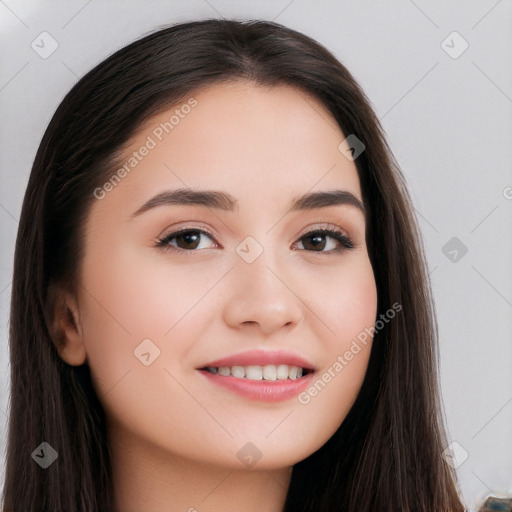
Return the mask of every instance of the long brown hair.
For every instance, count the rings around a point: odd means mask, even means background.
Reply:
[[[10,319],[10,402],[3,512],[46,510],[51,512],[104,511],[114,510],[109,449],[101,404],[93,389],[88,366],[69,366],[58,355],[59,338],[52,329],[57,283],[77,290],[77,273],[83,252],[83,230],[95,189],[111,176],[123,148],[144,120],[187,97],[193,91],[221,81],[247,79],[258,85],[289,84],[315,96],[329,109],[345,135],[354,134],[367,148],[355,161],[367,214],[367,246],[377,285],[378,317],[397,303],[404,309],[375,334],[366,375],[356,400],[339,429],[322,448],[294,466],[284,512],[387,512],[457,512],[465,510],[458,493],[456,475],[441,455],[447,444],[438,383],[438,333],[422,240],[403,176],[385,139],[384,132],[366,96],[349,72],[331,53],[313,39],[277,23],[255,20],[244,21],[209,19],[170,26],[154,31],[111,55],[80,79],[60,103],[43,137],[32,168],[22,208],[16,243]],[[44,470],[31,455],[45,441],[59,454],[57,460]]]

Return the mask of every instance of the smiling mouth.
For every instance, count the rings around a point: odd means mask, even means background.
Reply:
[[[296,380],[307,375],[313,371],[311,370],[297,366],[281,364],[282,365],[247,365],[243,366],[241,365],[214,367],[211,366],[200,368],[200,370],[215,374],[222,376],[240,378],[238,379],[273,381]]]

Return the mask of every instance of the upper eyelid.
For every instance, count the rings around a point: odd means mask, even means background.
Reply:
[[[298,236],[301,237],[313,231],[325,229],[328,229],[340,232],[348,237],[352,236],[347,229],[339,226],[330,221],[320,221],[305,228],[301,235]],[[162,232],[165,233],[156,238],[160,239],[186,231],[201,231],[215,238],[219,237],[217,236],[214,231],[199,225],[184,225],[186,226],[172,228],[168,230],[167,229]]]

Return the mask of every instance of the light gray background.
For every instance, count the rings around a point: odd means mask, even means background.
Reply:
[[[0,344],[0,421],[0,442],[4,450],[9,386],[8,323],[14,245],[22,200],[31,166],[42,135],[59,101],[78,79],[108,55],[138,37],[162,25],[208,17],[271,19],[310,35],[335,53],[361,83],[386,131],[391,147],[406,177],[423,235],[436,302],[440,334],[441,382],[450,442],[455,442],[453,463],[457,468],[462,493],[470,510],[488,493],[512,493],[512,348],[511,339],[512,281],[512,175],[510,169],[512,141],[511,0],[453,1],[400,0],[395,2],[286,0],[257,2],[216,0],[178,1],[0,1],[1,52],[0,57],[0,164],[1,174],[0,213],[1,232],[0,273],[1,335]],[[45,60],[30,47],[34,39],[42,47],[40,34],[46,30],[58,43],[56,51]],[[443,254],[444,245],[455,236],[469,249],[456,263]],[[470,45],[459,56],[465,41]]]

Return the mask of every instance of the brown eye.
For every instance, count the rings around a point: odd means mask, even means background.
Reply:
[[[352,241],[343,232],[332,229],[318,229],[309,232],[302,236],[300,240],[304,249],[310,252],[327,253],[337,253],[354,247]],[[158,240],[157,246],[161,247],[167,250],[180,250],[190,252],[197,252],[196,249],[200,249],[202,234],[214,241],[215,240],[212,234],[202,229],[196,229],[186,228],[181,230],[171,233]],[[325,250],[329,245],[324,239],[333,239],[339,244],[327,250]],[[201,249],[208,248],[203,246]]]
[[[305,249],[314,252],[324,252],[328,253],[333,252],[337,252],[353,248],[353,243],[349,238],[340,231],[325,229],[321,229],[319,230],[311,231],[299,239],[302,240],[306,240],[306,243],[302,242]],[[326,251],[324,250],[327,244],[321,240],[326,238],[333,238],[340,244],[337,248],[333,248]]]
[[[177,248],[178,250],[193,251],[199,247],[202,235],[204,235],[213,240],[213,236],[209,233],[203,230],[197,229],[191,229],[187,228],[176,232],[171,233],[162,238],[158,241],[157,245],[169,249]],[[170,243],[174,240],[176,240],[176,245]]]

